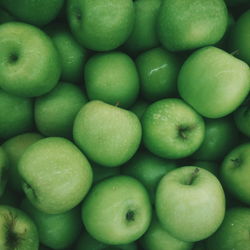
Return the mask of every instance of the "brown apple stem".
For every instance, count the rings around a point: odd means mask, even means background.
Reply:
[[[116,108],[117,107],[121,104],[120,103],[118,100],[115,104]]]
[[[195,168],[195,169],[192,173],[190,178],[187,184],[188,185],[192,185],[192,184],[194,180],[197,176],[199,172],[199,168]]]

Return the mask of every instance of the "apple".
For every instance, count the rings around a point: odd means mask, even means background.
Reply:
[[[75,83],[80,81],[82,78],[82,74],[83,68],[88,56],[88,51],[77,42],[71,33],[68,28],[61,24],[56,24],[52,23],[52,25],[49,25],[45,30],[50,36],[53,42],[59,53],[62,67],[61,80],[63,81]]]
[[[202,240],[212,235],[220,226],[223,220],[225,212],[225,198],[223,189],[218,179],[210,172],[204,169],[192,166],[184,166],[171,171],[162,178],[157,188],[156,195],[156,201],[155,205],[156,209],[156,213],[160,223],[164,229],[168,231],[172,236],[184,241],[193,242]]]
[[[214,234],[206,240],[206,250],[225,250],[229,249],[242,250],[249,250],[250,248],[249,229],[250,231],[250,209],[246,207],[235,207],[237,208],[232,208],[226,211],[225,218],[222,224],[215,234]]]
[[[250,86],[249,82],[250,76],[249,66],[244,62],[238,59],[224,51],[215,47],[209,46],[198,50],[191,54],[191,55],[184,63],[180,71],[178,79],[178,88],[180,96],[198,112],[203,116],[209,118],[219,118],[227,115],[234,111],[245,99],[249,92]]]
[[[152,101],[158,100],[166,97],[173,96],[177,91],[177,76],[181,66],[180,61],[176,55],[171,53],[167,51],[162,48],[158,47],[147,51],[140,54],[136,59],[136,63],[140,78],[141,90],[142,94],[147,100]]]
[[[205,129],[204,122],[201,116],[181,99],[173,98],[167,98],[155,102],[148,106],[148,107],[144,113],[142,120],[143,136],[143,143],[148,150],[160,157],[171,159],[183,158],[192,154],[199,148],[204,138]]]
[[[5,190],[5,189],[8,179],[9,164],[9,160],[7,155],[3,148],[3,147],[0,146],[0,197],[2,196]]]
[[[220,172],[221,176],[221,180],[226,189],[236,198],[245,203],[250,204],[250,184],[248,179],[250,172],[250,143],[248,142],[240,145],[233,149],[224,159],[221,166]]]
[[[34,115],[35,121],[37,128],[43,135],[50,136],[59,136],[63,137],[72,138],[72,129],[75,118],[78,112],[85,103],[87,103],[87,99],[85,95],[81,89],[77,86],[73,84],[64,82],[60,82],[53,90],[46,94],[37,98],[35,102],[34,111]]]
[[[66,139],[58,137],[51,137],[42,139],[30,146],[23,154],[19,162],[18,169],[22,179],[22,188],[30,202],[38,209],[44,213],[55,214],[66,212],[79,204],[87,193],[92,183],[92,169],[87,159],[75,145],[70,141]]]
[[[10,94],[1,89],[0,90],[0,138],[5,139],[12,137],[24,132],[31,130],[33,126],[33,104],[32,100],[28,98],[20,97]]]
[[[57,214],[52,215],[44,213],[35,208],[27,199],[24,199],[21,205],[22,210],[26,212],[33,220],[37,227],[39,238],[41,243],[53,249],[61,249],[69,247],[77,238],[80,233],[81,225],[81,221],[79,220],[80,216],[80,207],[73,208],[73,209],[63,213]]]
[[[223,0],[211,0],[207,1],[201,0],[192,0],[191,2],[188,0],[169,0],[167,1],[162,1],[162,5],[159,13],[157,26],[158,34],[161,44],[167,49],[171,51],[180,51],[193,49],[214,44],[222,38],[226,30],[227,24],[227,9]]]
[[[159,41],[155,27],[157,18],[161,4],[162,0],[134,0],[135,17],[135,21],[134,26],[132,32],[129,37],[124,44],[124,48],[128,51],[134,53],[144,51],[159,46]]]
[[[130,110],[141,120],[145,111],[149,104],[149,103],[145,101],[142,99],[137,99],[137,100],[131,108],[130,106]]]
[[[192,158],[200,160],[210,161],[214,161],[223,159],[228,152],[238,143],[239,135],[238,131],[231,117],[222,117],[224,118],[212,119],[204,119],[206,128],[205,133],[205,137],[201,145],[197,151],[192,155]]]
[[[146,188],[149,194],[152,204],[155,200],[155,196],[156,188],[161,178],[167,173],[172,170],[176,168],[177,164],[174,161],[160,158],[147,151],[142,151],[136,153],[134,157],[128,162],[122,166],[121,171],[122,174],[131,176],[139,180]]]
[[[86,155],[89,159],[101,165],[109,167],[115,167],[123,164],[133,156],[139,147],[141,140],[141,125],[137,116],[130,111],[99,101],[90,101],[82,107],[76,117],[73,128],[73,134],[74,140],[79,147]]]
[[[197,167],[205,169],[213,174],[217,177],[218,177],[219,173],[219,164],[217,162],[209,161],[201,161],[197,160],[192,162],[192,166],[197,166]]]
[[[19,209],[10,206],[0,205],[0,250],[12,250],[16,249],[21,250],[38,250],[39,241],[37,229],[34,223],[26,213]]]
[[[18,20],[35,25],[39,26],[43,26],[55,19],[62,7],[64,2],[64,0],[41,0],[43,1],[37,0],[1,0],[1,2],[2,6],[8,10],[12,15],[18,18]]]
[[[42,95],[48,92],[55,87],[59,79],[61,72],[61,67],[58,53],[51,40],[44,32],[34,26],[25,23],[17,22],[9,22],[1,25],[0,28],[0,87],[4,90],[15,95],[26,97],[32,97]]]
[[[21,179],[18,170],[18,164],[21,157],[27,148],[39,140],[43,138],[43,136],[37,133],[23,133],[25,134],[20,134],[5,141],[2,145],[3,148],[8,158],[9,162],[9,166],[8,183],[11,188],[16,191],[20,193],[22,192]]]
[[[69,0],[67,7],[68,22],[72,32],[81,45],[89,49],[97,51],[106,51],[116,49],[126,41],[133,29],[135,14],[132,0],[104,0],[100,1],[86,0]]]
[[[125,244],[131,243],[141,237],[145,232],[150,224],[151,216],[151,205],[147,191],[141,183],[132,177],[120,175],[120,176],[111,177],[100,182],[93,187],[83,202],[82,209],[82,218],[85,228],[92,237],[101,242],[112,245]]]
[[[84,72],[85,83],[87,94],[90,100],[100,100],[113,105],[118,105],[125,108],[131,106],[135,101],[138,95],[139,91],[139,78],[135,64],[131,58],[124,53],[118,52],[109,52],[95,55],[89,59],[89,60],[86,64]]]

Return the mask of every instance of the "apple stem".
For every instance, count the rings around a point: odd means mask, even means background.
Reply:
[[[237,49],[229,54],[233,55],[231,56],[235,56],[235,55],[239,54],[239,49]]]
[[[118,100],[115,104],[116,108],[117,107],[121,104],[120,103]]]
[[[199,172],[199,168],[195,168],[195,169],[192,173],[190,178],[187,184],[188,185],[192,185],[192,184],[194,180],[197,176]]]

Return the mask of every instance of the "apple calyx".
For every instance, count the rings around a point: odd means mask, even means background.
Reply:
[[[11,55],[10,53],[9,59],[8,57],[9,63],[13,64],[17,62],[19,58],[17,54],[16,53],[12,53]]]
[[[195,169],[192,173],[189,180],[187,181],[186,185],[192,185],[193,182],[198,175],[199,171],[200,171],[199,168],[195,168]]]
[[[134,211],[130,210],[126,213],[126,219],[129,223],[130,222],[135,220],[135,215]]]
[[[235,158],[230,160],[233,162],[233,167],[237,168],[240,167],[241,163],[241,160],[239,158]]]

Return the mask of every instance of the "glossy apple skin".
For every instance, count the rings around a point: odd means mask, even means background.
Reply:
[[[39,238],[41,243],[53,249],[61,249],[69,247],[77,238],[80,233],[81,225],[81,221],[79,220],[80,216],[80,208],[78,207],[72,209],[64,213],[52,215],[44,213],[35,208],[27,199],[24,199],[21,205],[21,209],[27,213],[33,220],[38,230]]]
[[[249,92],[250,86],[249,82],[250,76],[249,66],[244,62],[236,58],[224,51],[215,47],[209,46],[198,50],[191,54],[191,56],[186,60],[181,69],[178,78],[178,88],[180,96],[188,103],[199,113],[205,117],[210,118],[219,118],[227,115],[234,111],[245,99]]]
[[[171,51],[176,51],[189,50],[214,44],[222,38],[226,30],[227,24],[227,11],[226,6],[223,0],[212,0],[208,1],[198,0],[192,0],[192,3],[188,0],[169,0],[167,1],[163,1],[159,14],[157,24],[158,34],[161,44],[167,49]]]
[[[203,141],[205,130],[204,122],[201,116],[181,99],[173,98],[167,98],[155,102],[148,106],[142,118],[143,138],[143,143],[147,149],[158,156],[169,159],[176,159],[183,158],[192,154],[197,150]]]
[[[23,181],[22,183],[22,187],[29,201],[38,209],[45,213],[52,214],[56,214],[66,212],[79,204],[87,193],[92,183],[92,169],[87,159],[77,147],[70,141],[66,139],[58,137],[47,137],[49,138],[42,139],[30,146],[25,152],[19,161],[18,170]]]
[[[72,32],[81,45],[89,49],[97,51],[105,51],[112,50],[120,46],[126,41],[132,31],[134,23],[135,14],[132,0],[105,0],[101,1],[83,0],[69,0],[67,7],[68,22]]]
[[[139,120],[136,115],[131,112],[121,108],[104,103],[100,101],[90,101],[82,107],[76,117],[73,128],[73,134],[74,140],[81,150],[93,161],[101,165],[109,167],[115,167],[123,164],[133,156],[137,150],[141,141],[141,125]]]
[[[0,26],[0,87],[6,91],[15,95],[25,97],[33,97],[45,94],[55,87],[57,85],[61,72],[61,67],[58,53],[51,40],[44,32],[34,26],[25,23],[17,22],[9,22]]]
[[[0,198],[3,194],[4,193],[8,178],[9,164],[9,160],[7,155],[2,146],[0,146]]]
[[[156,192],[156,213],[160,223],[170,234],[178,239],[189,242],[193,242],[205,239],[215,232],[223,221],[225,210],[225,198],[223,189],[218,179],[208,171],[204,169],[191,166],[187,166],[185,167],[181,167],[171,171],[161,179]]]
[[[226,189],[235,197],[241,201],[245,203],[250,204],[250,185],[249,181],[250,167],[250,143],[246,143],[238,146],[231,151],[225,158],[222,163],[220,171],[221,180]]]
[[[139,93],[139,77],[137,71],[136,66],[134,62],[129,56],[124,53],[118,52],[111,52],[107,53],[99,54],[92,56],[86,64],[84,71],[84,84],[86,87],[87,94],[90,100],[99,100],[103,101],[112,105],[117,105],[121,107],[127,108],[132,105],[135,101]]]
[[[0,249],[3,250],[15,249],[22,250],[38,250],[39,242],[39,238],[36,226],[29,216],[21,210],[10,206],[1,205],[0,208]],[[14,237],[20,237],[24,240],[15,243],[12,239],[10,244],[6,244],[6,237]]]
[[[19,1],[13,0],[2,0],[1,3],[4,8],[5,8],[14,16],[19,20],[33,25],[42,26],[46,25],[54,19],[55,19],[62,7],[64,2],[64,0],[45,0],[41,1],[37,0],[17,0]]]
[[[150,224],[151,216],[151,205],[147,191],[141,183],[132,177],[120,175],[120,176],[111,177],[100,182],[93,187],[83,203],[82,208],[82,217],[85,228],[95,239],[104,243],[114,245],[131,243],[141,237],[145,232]],[[133,213],[132,217],[129,216]]]
[[[250,209],[246,207],[237,207],[229,209],[226,213],[222,224],[216,232],[215,234],[214,234],[206,240],[206,249],[211,250],[225,250],[230,249],[249,250],[250,248],[249,232],[250,228]]]

